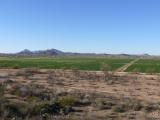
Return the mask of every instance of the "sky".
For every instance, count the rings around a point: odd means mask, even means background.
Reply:
[[[40,50],[49,49],[53,48],[68,52],[79,52],[86,53],[84,52],[95,53],[112,53],[114,54],[119,53],[138,54],[142,54],[146,53],[156,55],[160,55],[160,1],[158,0],[0,0],[0,52],[11,53],[20,51],[24,49],[36,50]]]

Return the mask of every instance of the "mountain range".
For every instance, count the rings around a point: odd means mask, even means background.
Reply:
[[[60,50],[54,49],[41,50],[35,51],[31,51],[27,49],[24,49],[24,50],[17,53],[11,53],[13,54],[9,53],[8,54],[4,53],[0,53],[1,58],[3,56],[25,56],[23,57],[28,56],[28,57],[30,56],[34,56],[32,57],[36,56],[34,57],[39,56],[44,57],[44,56],[48,57],[46,56],[90,56],[105,57],[118,57],[116,56],[121,57],[143,57],[147,58],[154,57],[156,56],[152,56],[148,54],[137,55],[123,54],[109,54],[101,53],[103,54],[89,53],[78,53],[68,52],[64,52]]]
[[[16,53],[16,55],[23,56],[58,56],[66,54],[65,53],[59,50],[53,49],[43,50],[35,51],[31,51],[27,49],[24,49],[23,51]]]

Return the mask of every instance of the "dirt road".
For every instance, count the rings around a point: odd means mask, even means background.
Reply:
[[[123,66],[117,69],[116,72],[124,72],[125,70],[136,62],[139,61],[139,58],[138,58],[134,60],[127,64],[126,64]]]

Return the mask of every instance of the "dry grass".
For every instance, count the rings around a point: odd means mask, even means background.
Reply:
[[[95,72],[84,71],[52,70],[41,70],[33,69],[11,70],[13,69],[5,70],[0,69],[0,76],[0,96],[1,94],[0,103],[0,113],[1,119],[12,119],[14,118],[19,120],[24,119],[38,120],[42,119],[46,119],[50,120],[52,119],[63,120],[77,120],[81,119],[92,120],[94,119],[99,120],[104,120],[108,119],[117,120],[131,119],[138,120],[155,119],[159,117],[160,105],[160,83],[158,75],[133,74],[125,73],[113,73],[107,72],[107,75],[103,72]]]

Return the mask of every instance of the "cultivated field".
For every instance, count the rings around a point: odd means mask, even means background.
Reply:
[[[132,59],[128,59],[112,58],[102,58],[88,57],[90,58],[82,57],[62,57],[54,58],[56,57],[50,58],[45,57],[41,58],[14,58],[10,57],[12,58],[0,58],[0,68],[12,68],[16,69],[21,68],[33,68],[50,69],[69,69],[86,70],[93,70],[91,71],[106,70],[104,69],[112,71],[117,69],[133,60]]]
[[[129,72],[152,73],[160,73],[160,59],[143,59],[119,58],[91,57],[47,57],[36,58],[34,57],[22,57],[18,58],[12,57],[1,57],[0,60],[0,67],[1,69],[8,68],[14,69],[27,68],[49,69],[63,69],[80,70],[99,71],[103,70],[108,71],[125,72]]]
[[[136,72],[151,73],[160,73],[160,59],[142,59],[140,60],[139,60],[131,66],[127,68],[129,69],[126,70],[126,72]]]

